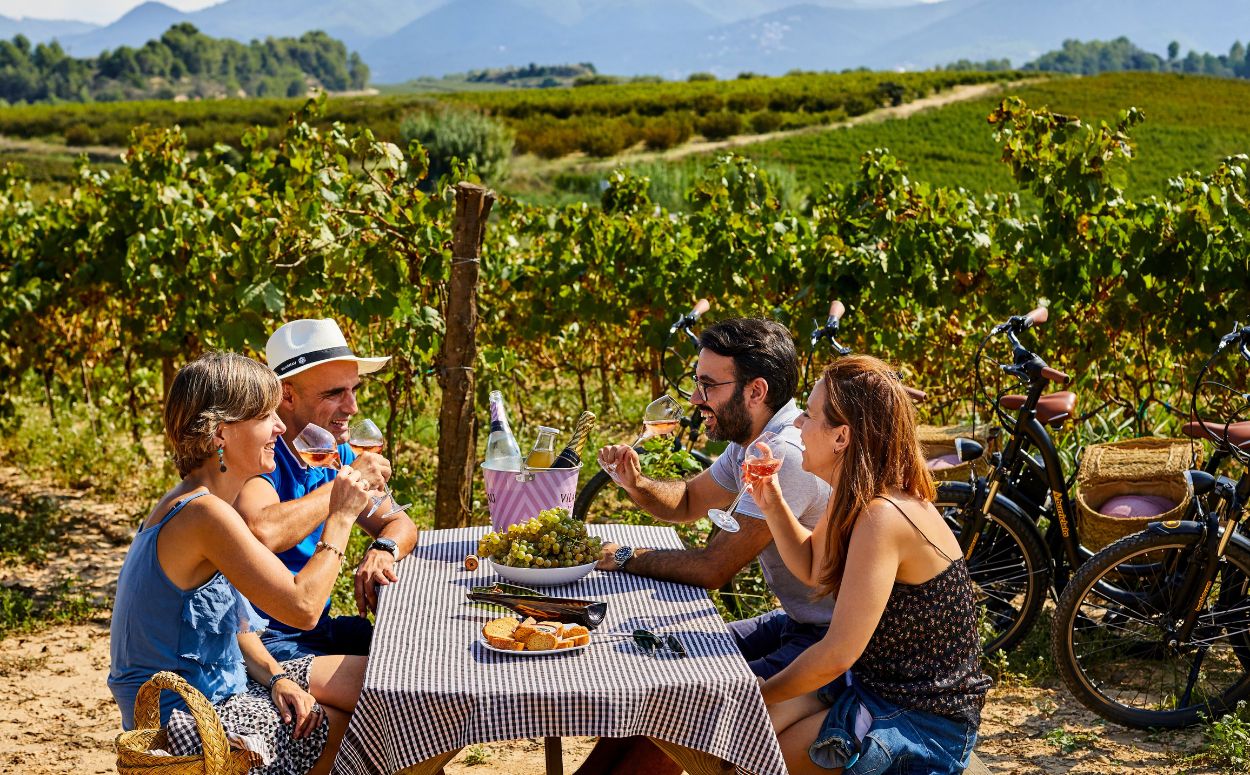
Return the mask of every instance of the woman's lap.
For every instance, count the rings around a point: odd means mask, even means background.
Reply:
[[[862,689],[844,686],[822,689],[822,699],[831,703],[808,750],[809,760],[826,769],[844,768],[847,775],[906,775],[925,773],[958,775],[967,765],[977,735],[971,725],[923,711],[901,708]]]
[[[259,745],[268,746],[272,759],[269,765],[249,771],[263,775],[301,775],[309,770],[319,758],[328,738],[329,728],[324,716],[305,738],[292,738],[293,722],[285,725],[271,699],[269,688],[249,679],[246,690],[219,703],[215,707],[228,734],[235,734],[256,739]],[[201,750],[200,740],[190,714],[177,710],[171,715],[168,726],[171,752],[177,755],[198,754]],[[283,671],[307,692],[313,657],[305,657],[282,663]]]

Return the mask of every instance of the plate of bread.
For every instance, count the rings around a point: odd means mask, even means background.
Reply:
[[[504,617],[489,621],[482,629],[480,642],[483,647],[491,651],[511,654],[530,655],[558,653],[584,649],[590,642],[589,630],[585,626],[548,621],[537,621],[531,617],[521,621],[514,617]]]

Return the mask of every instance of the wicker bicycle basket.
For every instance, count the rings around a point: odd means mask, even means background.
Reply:
[[[136,729],[120,733],[116,738],[117,768],[120,775],[241,775],[262,762],[258,753],[229,747],[224,728],[214,708],[200,692],[175,673],[164,671],[156,674],[141,687],[136,697],[135,718]],[[177,692],[185,701],[195,722],[203,747],[203,754],[193,756],[176,756],[153,754],[153,750],[166,748],[168,744],[166,730],[160,726],[160,693],[162,689]]]
[[[1195,455],[1201,450],[1186,439],[1139,438],[1089,446],[1082,455],[1075,488],[1075,497],[1081,543],[1088,549],[1096,551],[1121,538],[1144,529],[1151,522],[1179,519],[1188,507],[1191,495],[1184,472],[1201,462]],[[1145,517],[1123,517],[1104,514],[1097,510],[1111,498],[1125,495],[1160,496],[1177,504],[1163,514]]]
[[[949,425],[945,426],[917,425],[916,434],[926,460],[956,453],[955,440],[959,438],[973,439],[985,446],[985,453],[977,460],[931,471],[934,480],[967,480],[974,468],[978,474],[988,474],[988,457],[990,450],[987,440],[987,426],[978,426],[974,434],[972,425]]]

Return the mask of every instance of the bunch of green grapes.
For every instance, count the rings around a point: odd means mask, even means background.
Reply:
[[[584,522],[573,518],[570,513],[562,509],[548,509],[526,522],[510,525],[505,532],[490,532],[479,541],[478,556],[509,566],[527,568],[550,568],[574,566],[596,561],[600,556],[602,539],[587,535]]]

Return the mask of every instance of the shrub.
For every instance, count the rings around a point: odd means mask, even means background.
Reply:
[[[647,148],[654,150],[661,150],[679,145],[689,139],[693,132],[693,128],[690,120],[684,117],[672,116],[651,121],[644,125],[642,132],[642,136]]]
[[[94,131],[89,127],[81,122],[70,126],[65,129],[64,134],[66,145],[79,147],[93,144],[97,142],[97,137]]]
[[[739,114],[726,112],[710,113],[700,119],[696,125],[699,133],[709,140],[715,140],[727,138],[742,131],[742,119]]]
[[[606,121],[600,123],[597,127],[580,133],[579,148],[590,156],[603,157],[614,156],[633,144],[633,135],[628,125],[620,121]]]
[[[776,113],[769,111],[760,111],[749,116],[748,123],[753,131],[760,134],[776,131],[782,124],[782,116]]]
[[[696,72],[691,74],[687,77],[687,81],[691,82],[710,81],[716,81],[718,77],[714,74],[709,72]]]
[[[429,152],[430,164],[428,180],[433,182],[452,170],[452,159],[473,160],[477,172],[483,180],[491,184],[498,184],[506,180],[514,141],[514,134],[501,124],[477,112],[463,109],[443,108],[409,116],[400,125],[400,134],[405,144],[415,140],[421,143]]]

